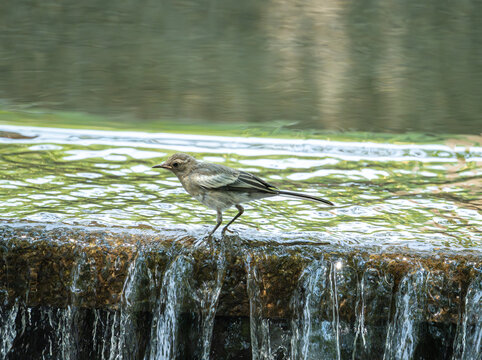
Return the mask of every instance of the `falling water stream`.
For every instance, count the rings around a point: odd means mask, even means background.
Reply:
[[[472,359],[481,359],[482,357],[481,351],[482,345],[482,273],[479,268],[478,273],[469,286],[465,300],[465,311],[461,323],[460,323],[454,346],[455,348],[453,359],[461,359],[465,360]]]
[[[482,147],[439,143],[407,143],[317,139],[281,139],[25,127],[0,125],[0,131],[20,134],[0,138],[0,211],[0,359],[93,359],[114,360],[203,359],[312,360],[371,359],[480,359],[482,339],[482,251],[480,201]],[[223,164],[251,172],[280,187],[305,192],[330,199],[337,205],[330,208],[292,199],[275,199],[247,204],[245,213],[233,226],[234,234],[205,238],[216,216],[186,194],[172,174],[150,168],[178,150],[195,154],[198,159]],[[228,210],[226,220],[236,211]]]
[[[399,285],[399,288],[396,294],[396,311],[390,324],[388,329],[383,359],[412,359],[418,340],[420,331],[418,327],[421,322],[422,324],[424,304],[426,293],[425,286],[427,274],[423,269],[417,269],[405,276]]]
[[[323,260],[315,261],[303,270],[299,285],[299,295],[294,297],[294,306],[298,308],[293,317],[295,333],[291,340],[292,350],[290,359],[340,359],[340,337],[339,298],[337,287],[337,271],[340,266],[341,262],[331,263]],[[325,318],[320,312],[324,312]]]

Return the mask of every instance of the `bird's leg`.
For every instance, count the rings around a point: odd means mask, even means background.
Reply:
[[[208,237],[210,238],[221,224],[222,224],[222,213],[219,209],[217,212],[217,223],[213,229],[210,233]]]
[[[244,213],[244,208],[240,205],[235,205],[235,206],[238,210],[238,214],[223,228],[222,232],[223,236],[227,230],[228,226],[230,225],[239,217]]]

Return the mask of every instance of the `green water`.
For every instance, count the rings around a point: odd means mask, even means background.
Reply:
[[[187,119],[208,122],[249,122],[257,124],[284,121],[303,129],[309,128],[382,132],[422,132],[480,134],[482,106],[482,3],[478,0],[453,1],[425,0],[369,0],[294,1],[288,0],[250,1],[226,0],[145,1],[129,0],[114,2],[44,0],[40,2],[22,1],[3,1],[0,14],[0,103],[15,104],[113,115],[123,119]]]
[[[482,225],[481,202],[482,149],[478,146],[448,146],[444,144],[400,144],[396,141],[367,142],[365,138],[356,141],[356,134],[345,140],[310,139],[225,137],[154,132],[73,130],[65,129],[0,125],[0,172],[0,210],[2,219],[89,225],[122,226],[162,229],[166,231],[183,229],[198,234],[206,233],[215,224],[215,213],[189,196],[170,172],[151,168],[165,159],[168,155],[179,151],[191,153],[198,159],[222,164],[254,173],[282,189],[301,191],[326,198],[335,203],[335,208],[285,197],[248,203],[244,214],[233,227],[239,234],[250,238],[263,237],[281,241],[288,233],[309,238],[315,233],[331,241],[349,244],[357,243],[386,246],[399,245],[422,248],[482,249],[480,230]],[[237,212],[229,210],[224,217],[226,221]],[[12,139],[12,131],[22,135]]]

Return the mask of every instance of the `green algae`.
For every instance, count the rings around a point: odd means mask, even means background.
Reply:
[[[10,301],[23,298],[28,306],[43,306],[64,307],[71,304],[81,307],[116,309],[122,305],[128,276],[133,272],[132,266],[142,266],[136,270],[136,294],[128,300],[136,311],[152,311],[155,296],[159,291],[163,275],[169,263],[177,256],[184,254],[193,263],[193,276],[187,288],[192,289],[210,279],[214,271],[213,262],[219,247],[195,247],[191,236],[170,235],[138,230],[73,228],[44,225],[10,225],[3,223],[0,232],[1,245],[0,250],[0,293]],[[290,318],[293,309],[291,301],[298,288],[302,272],[310,265],[322,261],[331,267],[331,275],[336,282],[339,296],[339,315],[345,321],[355,321],[360,279],[368,276],[374,289],[369,296],[385,296],[390,304],[391,294],[396,292],[401,279],[414,270],[422,268],[431,274],[428,279],[427,320],[434,322],[455,323],[458,318],[465,292],[477,269],[482,266],[481,253],[446,252],[435,256],[427,252],[397,251],[374,252],[364,247],[343,248],[335,244],[319,245],[273,245],[240,243],[238,238],[226,238],[226,270],[217,310],[217,316],[249,316],[248,281],[255,281],[265,318]],[[374,309],[368,321],[376,324],[386,318],[386,312]],[[377,306],[386,306],[381,300]],[[255,278],[247,276],[256,273]]]

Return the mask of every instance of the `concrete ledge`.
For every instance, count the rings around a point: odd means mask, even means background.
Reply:
[[[307,290],[300,286],[309,266],[326,265],[326,276],[330,276],[336,282],[340,319],[353,323],[360,305],[360,283],[365,282],[365,301],[373,305],[367,320],[374,324],[387,319],[388,313],[395,305],[393,296],[403,278],[420,269],[427,273],[426,321],[452,323],[458,322],[463,306],[463,299],[476,268],[482,268],[482,255],[476,252],[442,253],[434,254],[401,249],[374,253],[373,249],[360,247],[342,248],[335,244],[316,245],[311,242],[282,243],[251,241],[233,236],[214,246],[194,246],[195,238],[184,233],[169,231],[156,233],[150,230],[71,227],[48,224],[18,224],[2,223],[0,227],[0,302],[6,303],[19,299],[28,306],[64,307],[71,304],[81,307],[115,309],[122,305],[128,278],[136,271],[135,295],[129,300],[132,306],[140,311],[151,311],[155,305],[154,294],[159,294],[165,271],[176,257],[184,256],[192,262],[192,271],[186,289],[193,292],[197,285],[211,281],[220,266],[219,260],[226,262],[216,316],[250,316],[250,303],[255,295],[262,310],[261,316],[269,318],[289,318],[296,308],[293,304],[293,295]]]

